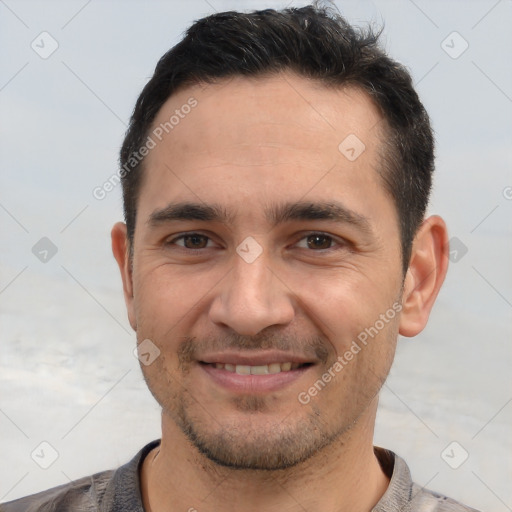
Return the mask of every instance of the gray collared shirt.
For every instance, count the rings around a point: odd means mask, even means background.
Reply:
[[[131,461],[115,470],[109,470],[29,496],[0,505],[0,512],[144,512],[140,488],[139,474],[141,465],[145,457],[160,441],[156,440],[146,445]],[[409,469],[404,460],[392,452],[376,447],[375,452],[383,469],[391,479],[387,491],[371,512],[478,512],[447,497],[425,489],[412,482]]]

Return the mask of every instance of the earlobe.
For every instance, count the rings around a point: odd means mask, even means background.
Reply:
[[[409,267],[405,278],[402,302],[403,307],[400,322],[400,334],[407,337],[415,336],[422,331],[428,321],[429,315],[446,275],[448,266],[448,237],[445,223],[440,216],[432,216],[425,220],[420,227],[414,239]]]
[[[120,271],[123,284],[123,290],[129,321],[132,327],[136,332],[136,322],[134,306],[133,281],[132,276],[132,266],[130,257],[129,244],[126,225],[122,222],[118,222],[113,227],[111,232],[112,250]]]

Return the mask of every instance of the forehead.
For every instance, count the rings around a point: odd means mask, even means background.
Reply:
[[[234,77],[211,84],[203,84],[183,89],[169,98],[157,114],[152,129],[160,130],[160,138],[164,139],[168,149],[176,148],[184,150],[204,151],[220,145],[235,152],[243,152],[243,147],[257,144],[280,145],[306,150],[312,147],[337,153],[339,143],[348,135],[357,135],[370,150],[379,131],[382,119],[376,107],[367,94],[359,88],[349,86],[336,88],[328,87],[318,81],[300,77],[290,72],[262,77]],[[188,108],[191,102],[198,102],[194,108]]]
[[[217,202],[218,196],[248,210],[258,197],[269,200],[285,197],[300,197],[338,193],[351,196],[353,202],[378,187],[384,193],[378,176],[379,152],[383,120],[378,110],[365,92],[355,87],[329,88],[317,81],[304,78],[290,72],[266,77],[235,77],[212,84],[201,84],[185,88],[170,97],[160,110],[149,133],[156,143],[145,159],[145,175],[140,193],[139,212],[149,216],[149,208],[163,207],[171,201],[185,199]]]

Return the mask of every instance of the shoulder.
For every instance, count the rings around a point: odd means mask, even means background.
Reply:
[[[103,471],[54,488],[9,502],[0,505],[0,512],[108,512],[144,512],[139,481],[139,472],[141,464],[148,453],[159,444],[161,440],[156,440],[146,445],[127,463],[114,470]]]
[[[387,490],[382,498],[374,508],[372,512],[388,512],[392,510],[399,510],[403,512],[478,512],[478,511],[455,500],[438,493],[425,488],[413,482],[409,468],[405,461],[400,457],[391,451],[378,447],[374,447],[375,453],[383,470],[389,478],[390,482]]]
[[[411,497],[411,505],[413,505],[414,510],[418,512],[478,512],[477,510],[467,506],[451,498],[430,490],[422,488],[417,484],[413,482]]]
[[[114,473],[113,469],[82,478],[73,482],[56,487],[0,505],[0,512],[65,512],[69,511],[80,512],[98,511],[98,505],[102,500],[106,489]]]

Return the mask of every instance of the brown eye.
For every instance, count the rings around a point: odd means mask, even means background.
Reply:
[[[185,235],[182,237],[184,247],[190,249],[201,249],[206,247],[208,243],[208,237],[198,234],[193,234],[189,235]]]
[[[309,249],[329,249],[331,246],[333,241],[331,237],[326,235],[317,234],[307,236],[307,245]]]
[[[185,249],[192,249],[190,250],[208,248],[208,243],[210,242],[210,238],[208,236],[197,233],[190,233],[188,234],[181,235],[173,239],[166,242],[166,246],[179,246]]]

